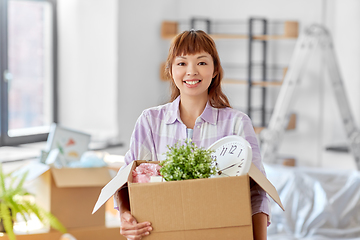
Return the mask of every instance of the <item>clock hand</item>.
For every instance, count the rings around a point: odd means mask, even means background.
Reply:
[[[227,169],[232,167],[236,165],[238,163],[234,163],[236,164],[233,164],[227,167],[220,170],[219,169],[220,172]]]
[[[229,177],[230,177],[230,175],[223,173],[219,171],[218,174],[221,175],[219,174],[224,175],[225,175]]]

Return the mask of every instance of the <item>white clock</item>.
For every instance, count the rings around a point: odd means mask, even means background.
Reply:
[[[212,157],[216,160],[216,164],[218,168],[218,175],[223,176],[239,176],[247,174],[250,168],[252,160],[252,150],[251,146],[247,140],[240,136],[234,135],[230,135],[232,136],[227,136],[220,139],[211,145],[208,149],[213,150]]]

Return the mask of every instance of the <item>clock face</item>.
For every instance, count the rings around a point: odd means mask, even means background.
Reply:
[[[249,171],[252,159],[252,150],[250,144],[242,137],[235,135],[231,135],[220,139],[213,144],[208,148],[214,151],[212,157],[216,160],[216,164],[218,169],[218,175],[223,176],[236,176],[245,175]]]

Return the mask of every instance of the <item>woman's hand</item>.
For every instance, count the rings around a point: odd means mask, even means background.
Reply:
[[[137,220],[133,217],[129,211],[126,211],[121,214],[120,218],[121,222],[120,230],[120,234],[127,238],[129,240],[137,240],[142,239],[143,236],[145,236],[149,235],[151,230],[152,230],[151,223],[149,222],[137,223]]]

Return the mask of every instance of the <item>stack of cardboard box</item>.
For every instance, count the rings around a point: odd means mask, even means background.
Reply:
[[[97,168],[60,168],[62,169],[51,168],[44,164],[36,162],[24,167],[21,171],[29,171],[27,188],[30,192],[35,194],[36,202],[56,216],[73,236],[78,240],[118,239],[124,239],[119,233],[119,227],[107,228],[105,222],[105,206],[101,207],[97,213],[93,215],[91,213],[95,202],[102,188],[111,178],[109,168],[105,167]],[[52,229],[48,232],[39,234],[16,235],[18,240],[55,240],[60,239],[62,233]]]

